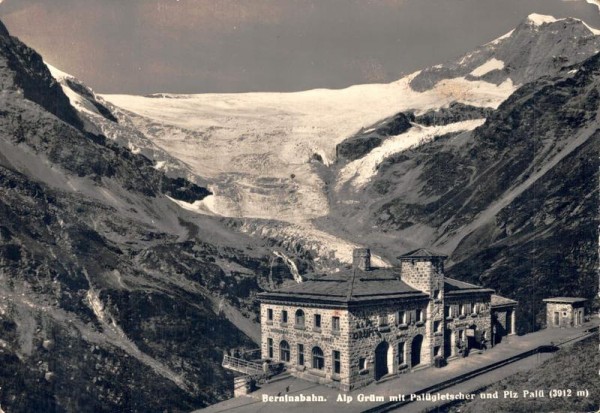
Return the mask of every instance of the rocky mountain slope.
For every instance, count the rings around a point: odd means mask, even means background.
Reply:
[[[445,411],[452,413],[475,413],[483,411],[506,412],[510,411],[515,412],[529,411],[542,412],[595,412],[600,408],[600,378],[597,373],[600,368],[600,354],[597,350],[599,344],[597,335],[568,347],[560,349],[556,356],[544,362],[539,366],[528,372],[522,372],[502,380],[485,389],[488,393],[508,391],[515,391],[520,394],[533,388],[542,389],[572,389],[565,393],[569,397],[559,397],[555,398],[547,397],[509,399],[501,397],[497,399],[485,399],[477,398],[473,401],[450,407],[446,406]],[[582,397],[577,394],[575,389],[581,389],[589,391],[586,396]]]
[[[543,326],[545,314],[541,299],[554,295],[582,296],[592,300],[597,290],[598,171],[600,88],[600,53],[581,63],[564,69],[555,76],[544,77],[520,88],[487,117],[486,122],[471,132],[457,132],[437,136],[430,142],[387,158],[379,167],[375,176],[360,192],[339,192],[360,206],[344,205],[323,224],[333,228],[341,222],[346,223],[346,233],[362,234],[365,240],[392,254],[397,250],[426,244],[450,254],[449,275],[490,287],[521,302],[518,308],[519,332],[530,331]]]
[[[0,408],[8,412],[189,411],[231,396],[231,375],[220,367],[223,352],[235,348],[255,349],[256,332],[254,292],[292,278],[288,266],[266,246],[234,231],[224,222],[187,211],[179,205],[204,199],[211,192],[180,177],[169,177],[150,160],[108,140],[90,118],[79,115],[38,54],[10,35],[0,26]],[[118,120],[107,107],[93,106],[107,123]]]

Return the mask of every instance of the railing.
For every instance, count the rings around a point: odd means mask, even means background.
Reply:
[[[263,373],[263,366],[259,363],[242,359],[227,355],[224,355],[222,366],[229,369],[234,370],[245,373],[253,374],[258,373]]]

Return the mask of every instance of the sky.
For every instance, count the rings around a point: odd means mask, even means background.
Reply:
[[[292,91],[316,88],[343,88],[354,84],[390,82],[416,70],[454,58],[509,31],[532,12],[560,17],[577,17],[600,29],[600,2],[596,0],[125,0],[0,0],[0,18],[11,32],[39,52],[47,62],[75,76],[100,93],[146,94],[159,92],[187,93],[269,91]]]

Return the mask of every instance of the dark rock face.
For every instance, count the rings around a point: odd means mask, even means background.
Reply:
[[[585,297],[592,300],[598,288],[596,247],[598,220],[598,160],[600,132],[597,131],[590,139],[546,174],[529,190],[520,195],[497,215],[494,224],[478,229],[465,238],[453,254],[457,263],[449,271],[449,275],[484,283],[490,287],[519,298],[519,331],[535,331],[545,324],[545,305],[540,301],[544,298],[563,295]]]
[[[9,36],[9,33],[5,26],[1,21],[0,23],[0,36]]]
[[[568,145],[570,139],[587,125],[595,122],[599,102],[597,80],[593,75],[598,55],[586,62],[575,75],[551,79],[545,79],[528,84],[517,91],[489,116],[485,124],[474,131],[469,142],[458,151],[439,142],[435,151],[428,145],[413,151],[413,159],[427,154],[434,156],[423,159],[424,165],[423,177],[426,181],[423,191],[426,195],[441,197],[436,201],[420,208],[425,215],[434,210],[436,218],[428,223],[438,226],[452,218],[452,223],[446,231],[463,224],[472,218],[476,212],[484,209],[511,187],[526,180],[546,162]],[[404,207],[393,202],[383,206],[380,213],[389,212],[388,224],[405,214]],[[456,171],[450,182],[454,183],[453,187],[434,185],[451,171]],[[381,170],[386,171],[395,159],[390,159]]]
[[[25,98],[34,102],[63,121],[80,130],[83,125],[75,110],[71,106],[69,100],[63,92],[61,87],[54,79],[43,61],[42,57],[17,39],[9,36],[6,28],[2,25],[0,32],[6,32],[5,36],[0,34],[0,90],[20,90]]]
[[[343,142],[336,147],[336,155],[337,159],[345,159],[351,161],[362,157],[367,154],[373,149],[381,145],[382,141],[382,137],[370,135],[372,136],[360,136]]]
[[[336,146],[336,158],[339,160],[346,160],[351,161],[360,158],[367,154],[373,149],[379,146],[387,137],[401,134],[407,131],[411,126],[411,121],[415,120],[413,114],[400,113],[390,118],[377,123],[377,127],[370,127],[356,135],[345,140]]]
[[[103,178],[117,181],[127,189],[150,196],[155,196],[159,193],[165,193],[177,199],[189,202],[202,199],[211,193],[207,190],[182,179],[170,178],[154,168],[152,162],[143,156],[135,154],[107,140],[102,136],[80,131],[69,125],[58,121],[50,114],[27,100],[19,98],[17,93],[3,96],[4,111],[0,119],[0,128],[6,135],[8,141],[15,145],[24,143],[37,154],[47,157],[49,161],[80,177],[89,177],[100,184]]]
[[[94,94],[91,89],[84,85],[72,79],[66,79],[65,81],[69,88],[80,95],[86,98],[98,111],[103,117],[112,122],[118,123],[118,120],[107,107],[101,104],[96,98]]]
[[[490,108],[484,108],[468,105],[458,102],[452,102],[448,108],[442,108],[438,110],[432,110],[427,112],[422,115],[415,117],[415,122],[422,125],[429,126],[438,126],[470,120],[486,118],[494,111]]]
[[[0,244],[1,287],[0,338],[5,345],[0,349],[0,384],[3,388],[0,404],[9,411],[162,411],[166,408],[187,412],[229,396],[231,376],[219,367],[222,352],[231,347],[253,348],[253,344],[226,319],[216,314],[211,299],[222,289],[245,277],[232,277],[210,261],[226,254],[214,247],[191,261],[186,252],[197,242],[179,243],[175,237],[157,232],[153,237],[147,237],[148,230],[139,223],[123,218],[117,211],[63,192],[54,191],[4,167],[0,167],[0,216],[3,240]],[[176,265],[184,261],[197,276],[193,282],[180,282]],[[153,261],[141,258],[154,254],[154,244],[170,251],[169,258],[161,257]],[[256,283],[246,285],[248,294],[259,289]],[[45,340],[52,340],[52,346],[43,347]],[[97,290],[97,302],[90,294]],[[102,234],[90,225],[103,228]]]

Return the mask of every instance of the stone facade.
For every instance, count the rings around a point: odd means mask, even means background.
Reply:
[[[491,298],[492,340],[492,345],[496,345],[502,342],[505,337],[516,334],[516,308],[517,302],[497,295],[493,294]]]
[[[326,308],[322,306],[316,307],[300,303],[276,303],[262,302],[261,307],[261,348],[262,358],[277,361],[284,362],[292,371],[293,375],[313,381],[323,383],[337,382],[342,388],[349,385],[349,379],[350,361],[349,357],[350,327],[348,310],[343,308]],[[323,367],[313,365],[313,350],[319,348],[323,355]],[[339,373],[334,371],[333,351],[340,351],[340,364]],[[281,346],[284,342],[288,344],[289,352],[289,360],[284,350],[283,355]],[[282,316],[287,311],[287,323],[283,321]],[[336,328],[334,328],[334,317],[337,317]],[[269,320],[269,310],[274,315]],[[303,318],[303,323],[297,314]]]
[[[480,294],[474,293],[466,296],[457,297],[453,297],[446,300],[444,312],[445,320],[444,349],[444,354],[446,358],[450,358],[458,356],[461,349],[481,348],[491,347],[492,323],[490,299],[490,294]]]
[[[427,318],[429,321],[426,325],[425,339],[423,344],[426,349],[424,356],[423,363],[432,364],[435,356],[444,357],[444,300],[445,296],[444,289],[443,257],[427,255],[419,256],[414,253],[406,257],[400,257],[401,261],[401,275],[402,281],[414,288],[423,292],[429,296],[426,311]]]
[[[584,307],[585,299],[570,297],[557,297],[559,298],[544,299],[543,301],[547,303],[546,320],[547,328],[568,328],[583,325],[585,312]]]
[[[316,278],[278,290],[261,294],[261,308],[262,358],[284,363],[293,375],[315,382],[334,386],[346,391],[363,386],[387,376],[409,372],[417,368],[431,366],[437,358],[444,359],[466,354],[468,348],[489,348],[492,331],[492,319],[491,290],[444,277],[443,257],[426,250],[418,250],[400,257],[401,267],[391,269],[371,268],[368,248],[355,251],[353,267],[347,271]]]
[[[411,368],[420,365],[431,365],[431,358],[427,325],[432,322],[427,318],[426,313],[428,301],[424,299],[416,299],[382,305],[365,306],[353,309],[349,312],[350,330],[350,383],[352,388],[365,385],[385,375],[407,372]],[[419,351],[413,355],[413,350]]]

